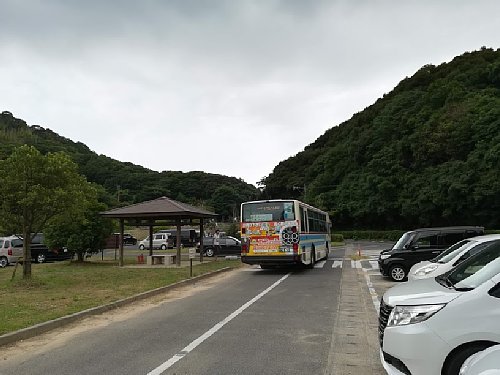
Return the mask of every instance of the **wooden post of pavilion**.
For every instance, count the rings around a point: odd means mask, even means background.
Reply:
[[[153,226],[151,223],[149,226],[149,256],[152,256],[153,254]]]
[[[181,264],[181,222],[180,220],[176,220],[176,230],[177,228],[176,237],[176,248],[177,250],[176,263],[179,268]]]
[[[124,224],[124,219],[122,218],[120,218],[119,223],[120,230],[119,239],[119,266],[122,267],[123,267],[124,263],[124,251],[123,244]]]
[[[199,249],[200,253],[200,263],[204,262],[203,261],[203,244],[204,232],[204,228],[203,223],[204,225],[204,219],[202,218],[200,218],[200,245]]]

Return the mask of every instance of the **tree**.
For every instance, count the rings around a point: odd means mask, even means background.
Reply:
[[[83,262],[86,253],[97,253],[102,249],[105,244],[105,239],[113,232],[113,224],[111,220],[102,217],[99,213],[107,209],[106,205],[98,201],[98,196],[99,190],[104,194],[104,188],[97,186],[93,186],[86,191],[84,201],[74,210],[58,216],[49,222],[44,230],[47,245],[52,247],[59,248],[65,247],[70,251],[77,254],[78,261]]]
[[[23,241],[23,279],[31,279],[31,254],[30,245],[32,237],[43,230],[44,226],[51,220],[60,215],[72,211],[84,201],[85,193],[89,186],[85,178],[78,174],[77,167],[66,154],[60,152],[43,155],[33,146],[24,145],[16,148],[8,158],[0,161],[0,173],[2,180],[0,187],[0,227],[12,233],[22,233]]]

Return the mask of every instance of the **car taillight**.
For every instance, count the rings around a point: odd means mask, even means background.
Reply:
[[[242,245],[242,253],[248,253],[248,245],[244,243]]]
[[[293,252],[294,254],[298,254],[298,243],[293,243]]]
[[[11,256],[13,255],[12,249],[10,247],[8,250],[8,255]]]

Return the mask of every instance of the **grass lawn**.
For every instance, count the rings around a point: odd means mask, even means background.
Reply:
[[[189,277],[189,267],[177,268],[120,268],[115,261],[100,261],[94,260],[81,263],[67,261],[63,262],[32,265],[32,280],[28,282],[22,279],[22,265],[18,267],[15,278],[10,281],[15,267],[0,268],[0,335],[39,323],[111,302],[143,292],[174,283]],[[225,267],[241,267],[241,260],[226,260],[220,259],[216,262],[198,263],[193,265],[193,277]]]

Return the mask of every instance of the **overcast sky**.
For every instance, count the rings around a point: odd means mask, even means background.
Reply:
[[[97,153],[155,170],[202,171],[237,177],[254,184],[269,174],[279,162],[301,151],[328,129],[341,123],[371,104],[425,64],[439,64],[465,52],[487,47],[500,48],[500,0],[340,0],[160,0],[124,1],[84,0],[0,0],[0,111],[7,110],[31,125],[40,125],[74,141],[80,141]]]

